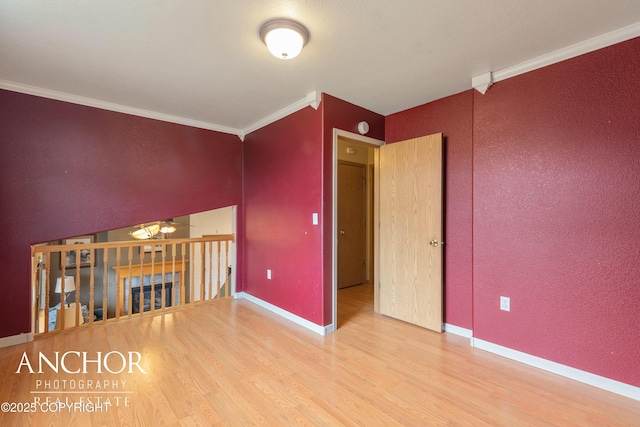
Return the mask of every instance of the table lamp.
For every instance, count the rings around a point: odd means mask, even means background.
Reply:
[[[64,287],[62,285],[62,277],[57,278],[56,282],[55,293],[59,293],[64,292],[65,294],[65,303],[66,301],[69,308],[68,297],[69,293],[75,291],[75,282],[73,276],[65,276]]]

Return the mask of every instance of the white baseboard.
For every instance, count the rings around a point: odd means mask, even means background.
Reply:
[[[558,363],[482,340],[473,337],[473,331],[468,329],[444,323],[445,332],[469,338],[471,346],[504,357],[586,384],[624,396],[635,400],[640,401],[640,388]],[[307,320],[244,292],[240,292],[235,295],[235,299],[245,299],[310,330],[321,335],[325,335],[336,330],[334,325],[321,326]]]
[[[7,347],[19,344],[30,342],[34,340],[34,335],[31,331],[30,333],[25,333],[17,335],[0,338],[0,348]]]
[[[469,339],[473,337],[473,331],[469,329],[464,328],[450,324],[445,323],[444,326],[444,330],[445,332],[460,336],[465,338],[469,338]]]
[[[525,353],[475,338],[471,338],[471,346],[486,351],[550,372],[568,378],[602,389],[639,401],[640,401],[640,388],[581,370]]]
[[[235,299],[244,299],[270,311],[282,317],[308,329],[320,335],[325,335],[334,331],[335,329],[334,325],[321,326],[314,323],[274,305],[251,295],[245,292],[237,292],[235,295]]]

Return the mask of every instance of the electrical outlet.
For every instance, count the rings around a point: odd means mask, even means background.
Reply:
[[[269,269],[267,269],[266,272],[266,276],[268,280],[271,280],[272,276],[272,271]]]
[[[500,299],[500,309],[504,311],[510,311],[510,298],[508,297],[501,296]]]

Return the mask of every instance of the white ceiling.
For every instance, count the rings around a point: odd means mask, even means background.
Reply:
[[[0,87],[29,92],[45,89],[54,97],[67,94],[173,117],[236,133],[252,128],[256,122],[318,90],[379,113],[386,115],[469,89],[473,76],[507,68],[523,62],[629,26],[636,32],[640,22],[640,0],[321,0],[0,0]],[[307,26],[312,38],[299,57],[286,62],[271,56],[257,34],[261,23],[275,17],[290,17]]]

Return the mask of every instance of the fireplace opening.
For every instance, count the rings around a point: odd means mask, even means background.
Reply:
[[[142,287],[143,309],[144,312],[150,311],[151,307],[151,301],[152,285],[147,285]],[[132,313],[139,313],[140,305],[141,292],[141,287],[134,287],[132,290]],[[162,284],[155,284],[153,290],[154,294],[154,309],[163,309],[162,298]],[[164,307],[168,307],[172,305],[172,283],[164,283],[165,297],[165,302]]]

